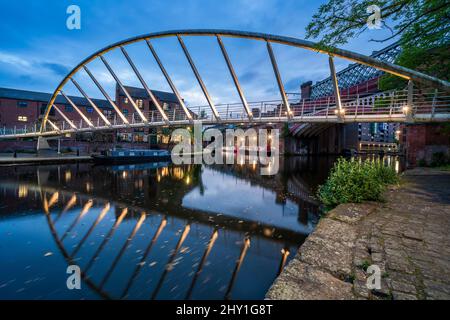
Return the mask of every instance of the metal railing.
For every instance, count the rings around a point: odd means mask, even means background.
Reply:
[[[0,138],[31,137],[42,135],[47,136],[71,133],[168,126],[182,126],[191,125],[193,120],[199,120],[207,124],[229,123],[242,124],[259,124],[281,122],[408,122],[414,121],[419,122],[446,121],[450,120],[450,93],[436,90],[426,91],[415,89],[408,94],[408,90],[402,90],[382,92],[369,95],[344,95],[340,97],[342,108],[337,108],[335,95],[317,99],[292,99],[288,101],[290,108],[290,114],[283,101],[279,100],[260,101],[247,103],[251,113],[251,118],[242,103],[218,104],[214,106],[220,119],[216,118],[209,105],[203,106],[190,107],[189,109],[192,120],[188,118],[187,114],[180,108],[165,110],[166,122],[158,110],[146,111],[140,111],[148,121],[143,121],[140,114],[132,113],[119,118],[116,114],[110,114],[105,116],[109,123],[108,125],[100,116],[94,117],[86,115],[90,123],[82,119],[69,123],[62,118],[56,119],[49,118],[41,133],[37,124],[26,124],[22,126],[6,127],[0,127]]]

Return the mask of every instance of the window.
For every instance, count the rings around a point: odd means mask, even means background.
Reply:
[[[126,97],[124,97],[124,100],[123,100],[125,104],[128,104],[128,98]]]
[[[18,118],[18,121],[24,122],[27,122],[28,120],[27,116],[18,116],[17,120]]]
[[[25,108],[28,106],[28,102],[26,101],[18,101],[17,104],[18,107]]]
[[[47,105],[46,103],[42,103],[40,109],[40,114],[43,115],[45,113]]]
[[[86,107],[86,112],[89,113],[93,113],[93,108],[91,107]]]
[[[137,99],[136,102],[137,106],[141,109],[143,108],[143,100],[141,99]]]
[[[169,104],[165,102],[163,104],[163,110],[168,110],[169,108]]]
[[[66,105],[65,107],[65,111],[68,112],[73,112],[73,107],[70,105]]]
[[[123,109],[122,112],[126,117],[128,114],[128,109]]]

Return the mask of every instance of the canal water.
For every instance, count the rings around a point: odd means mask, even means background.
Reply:
[[[314,229],[319,217],[318,204],[312,196],[318,184],[323,183],[335,159],[331,157],[291,157],[280,160],[280,172],[274,176],[261,176],[257,165],[191,165],[177,166],[167,163],[154,163],[118,166],[96,166],[92,164],[76,164],[41,166],[0,166],[0,299],[247,299],[262,299],[284,264],[291,259],[308,234]],[[67,279],[73,273],[67,268],[74,265],[80,270],[81,289],[68,290]]]

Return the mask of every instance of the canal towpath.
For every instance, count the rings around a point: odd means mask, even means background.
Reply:
[[[389,188],[385,195],[385,203],[343,204],[330,211],[320,221],[316,229],[300,248],[296,256],[283,271],[266,294],[267,299],[384,299],[405,300],[428,299],[450,299],[450,171],[426,168],[418,168],[403,172],[400,185]],[[369,289],[367,283],[371,264],[377,266],[380,271],[380,288]]]

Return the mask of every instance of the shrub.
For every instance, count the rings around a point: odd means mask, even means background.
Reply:
[[[378,160],[372,160],[358,161],[354,159],[348,160],[343,158],[339,158],[332,169],[328,178],[325,184],[321,185],[318,190],[318,197],[323,202],[326,207],[331,208],[342,203],[359,203],[363,201],[378,201],[382,200],[382,195],[387,185],[396,183],[398,179],[396,172],[392,167],[384,165],[382,161]]]

